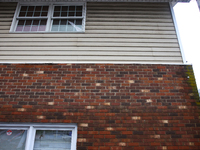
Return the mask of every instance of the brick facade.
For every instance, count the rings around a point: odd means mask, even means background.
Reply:
[[[34,64],[30,65],[16,64],[0,64],[0,122],[29,122],[52,123],[77,123],[78,129],[77,150],[139,150],[156,149],[160,150],[181,149],[200,149],[200,130],[199,109],[197,105],[198,95],[191,66],[187,65],[168,65],[146,64],[142,65],[134,64]]]

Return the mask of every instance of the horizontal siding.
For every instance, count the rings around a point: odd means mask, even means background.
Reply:
[[[78,62],[121,62],[132,63],[136,62],[147,63],[182,63],[182,59],[179,46],[176,35],[173,22],[168,4],[166,3],[95,3],[87,3],[86,27],[84,33],[9,33],[10,26],[13,18],[16,6],[16,3],[0,3],[0,62]]]

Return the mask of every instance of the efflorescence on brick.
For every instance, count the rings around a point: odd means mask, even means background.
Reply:
[[[42,64],[22,65],[24,64],[0,64],[0,122],[18,122],[61,123],[77,123],[78,129],[77,150],[123,150],[142,149],[140,150],[155,149],[165,150],[172,149],[200,149],[200,132],[199,109],[196,103],[198,100],[196,87],[191,66],[177,65],[161,65],[155,64],[153,65],[137,64]]]

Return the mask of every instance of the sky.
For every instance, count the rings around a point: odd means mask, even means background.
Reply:
[[[188,64],[192,64],[193,66],[194,71],[197,85],[198,89],[200,89],[200,11],[196,2],[196,0],[191,0],[191,2],[189,3],[179,3],[174,6],[174,10],[179,31],[184,52],[186,60]]]

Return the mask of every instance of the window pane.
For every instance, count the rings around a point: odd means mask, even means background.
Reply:
[[[69,11],[75,11],[75,6],[69,6]]]
[[[27,16],[26,14],[27,17],[32,17],[33,16],[33,12],[27,12]]]
[[[22,6],[20,11],[27,11],[27,6]]]
[[[27,133],[26,130],[11,130],[7,129],[9,130],[0,130],[0,149],[3,150],[25,150],[25,145]]]
[[[51,31],[58,31],[59,27],[59,25],[52,25],[52,27]]]
[[[39,25],[39,20],[33,20],[33,25]]]
[[[36,133],[35,137],[34,148],[33,150],[65,150],[71,150],[71,145],[72,131],[53,130],[37,130]]]
[[[65,19],[66,20],[61,20],[60,27],[59,31],[66,31],[67,20]]]
[[[76,21],[76,25],[82,25],[82,19],[77,19]]]
[[[69,16],[74,16],[75,12],[69,12]]]
[[[62,9],[62,11],[68,11],[68,6],[63,6]]]
[[[34,11],[34,7],[36,6],[29,6],[28,11]]]
[[[24,25],[31,25],[32,24],[32,20],[26,20],[26,24]]]
[[[52,21],[54,22],[53,23],[51,31],[58,31],[59,27],[59,24],[60,20],[56,19]]]
[[[68,16],[67,15],[67,12],[61,12],[61,16],[64,17]]]
[[[76,12],[76,16],[82,16],[82,12]]]
[[[55,11],[60,11],[61,9],[61,7],[59,6],[55,6],[54,12]]]
[[[41,16],[47,16],[47,12],[42,12]]]
[[[53,14],[54,17],[59,17],[60,16],[60,12],[54,12],[54,16]]]
[[[23,31],[23,29],[25,21],[23,20],[19,20],[18,23],[16,30],[17,31]]]
[[[24,25],[25,20],[24,22],[24,20],[19,20],[18,25]]]
[[[23,26],[17,26],[16,31],[23,31]]]
[[[26,13],[27,12],[20,12],[19,17],[25,17]]]
[[[38,32],[39,31],[45,31],[46,27],[46,26],[40,25],[39,28]]]
[[[40,12],[35,12],[34,15],[34,17],[36,17],[40,16]]]
[[[76,9],[76,11],[81,11],[82,13],[82,6],[77,6]]]
[[[46,29],[46,24],[47,20],[41,20],[39,28],[39,31],[45,31]]]
[[[41,6],[36,6],[35,11],[41,11],[42,6],[41,8]]]
[[[43,6],[43,10],[42,8],[43,11],[48,11],[49,6]]]
[[[38,26],[32,26],[31,31],[38,31]]]
[[[53,20],[53,25],[59,25],[59,21],[60,20],[57,19]]]
[[[25,26],[23,31],[30,31],[31,26]]]

